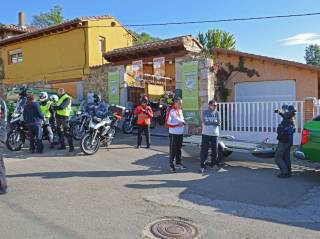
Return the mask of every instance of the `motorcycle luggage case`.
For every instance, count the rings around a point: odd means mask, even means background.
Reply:
[[[108,110],[110,114],[111,112],[112,114],[116,113],[120,115],[123,116],[125,115],[125,107],[117,105],[111,105]]]

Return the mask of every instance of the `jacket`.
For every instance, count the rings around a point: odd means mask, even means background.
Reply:
[[[137,125],[146,126],[151,124],[151,119],[153,116],[153,112],[150,106],[142,107],[144,106],[140,105],[135,109],[134,114],[136,115],[137,119]]]
[[[166,120],[166,127],[169,128],[169,132],[170,134],[181,135],[184,133],[184,126],[185,122],[182,110],[178,110],[172,107],[171,106],[168,110]]]
[[[27,102],[25,106],[24,105],[23,116],[25,124],[30,125],[41,125],[44,119],[44,116],[42,112],[38,103],[39,102]]]

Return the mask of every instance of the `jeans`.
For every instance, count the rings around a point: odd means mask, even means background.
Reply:
[[[31,135],[30,140],[30,150],[31,152],[35,152],[42,153],[43,152],[42,135],[42,127],[39,125],[29,125],[28,127],[30,131]]]
[[[291,168],[290,152],[292,145],[289,143],[285,143],[279,142],[278,145],[275,155],[275,161],[280,170],[281,173],[284,174],[290,174],[292,169]]]
[[[139,125],[137,126],[138,130],[138,134],[137,145],[140,146],[141,146],[142,140],[142,132],[144,132],[146,139],[146,144],[148,148],[150,145],[150,126],[148,125]]]
[[[174,168],[174,159],[176,163],[177,164],[181,164],[181,155],[182,155],[181,151],[183,140],[183,135],[169,134],[170,144],[170,148],[169,163],[171,168]]]
[[[201,168],[205,168],[205,161],[207,160],[208,156],[208,151],[210,147],[211,149],[211,166],[218,165],[220,164],[220,160],[218,156],[218,138],[219,137],[215,136],[202,135],[202,140],[200,157],[201,163]]]
[[[64,137],[66,137],[70,148],[73,148],[73,140],[69,124],[69,122],[68,118],[62,117],[57,117],[57,130],[61,147],[65,147],[65,142]]]

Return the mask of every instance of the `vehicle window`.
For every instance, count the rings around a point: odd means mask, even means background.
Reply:
[[[320,121],[320,115],[318,116],[314,119],[312,120],[315,121]]]

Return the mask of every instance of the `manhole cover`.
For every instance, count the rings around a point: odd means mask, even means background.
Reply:
[[[198,235],[198,231],[197,227],[193,224],[191,220],[186,219],[178,217],[166,217],[157,220],[149,225],[147,229],[148,229],[152,236],[151,238],[168,239],[196,239]],[[150,234],[149,237],[150,239]]]

